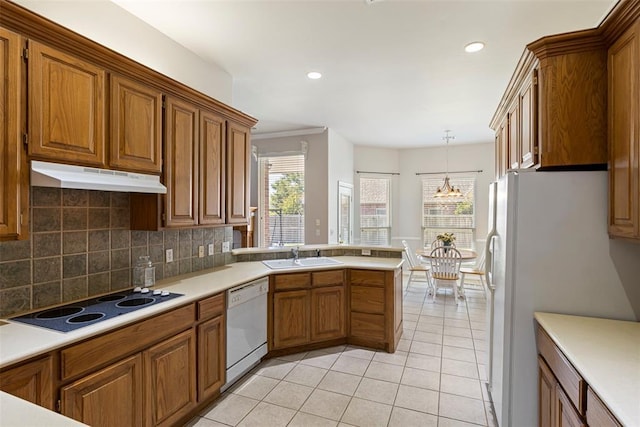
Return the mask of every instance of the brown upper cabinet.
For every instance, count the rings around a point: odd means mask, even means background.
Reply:
[[[110,75],[110,115],[111,125],[109,166],[115,169],[122,169],[137,172],[144,172],[158,174],[162,171],[162,92],[119,75]]]
[[[609,206],[609,232],[611,236],[635,239],[640,239],[640,86],[640,19],[636,19],[634,24],[618,37],[608,50],[609,152]]]
[[[93,64],[29,39],[28,47],[29,139],[29,153],[32,158],[45,159],[61,162],[96,166],[105,167],[105,129],[106,101],[105,70]]]
[[[199,176],[199,223],[205,225],[224,224],[225,220],[225,140],[226,122],[221,116],[210,111],[200,110],[200,129],[199,160],[200,171]]]
[[[505,154],[496,155],[496,176],[501,176],[510,168],[525,168],[534,167],[542,169],[581,168],[604,167],[607,161],[606,120],[606,46],[596,29],[545,37],[528,44],[509,83],[490,125],[496,133],[496,152]],[[507,133],[502,127],[506,119]]]
[[[228,125],[227,138],[227,190],[228,194],[227,205],[227,223],[232,224],[248,224],[249,201],[250,193],[249,189],[250,175],[250,152],[251,148],[250,137],[250,128],[232,123]]]
[[[4,171],[0,175],[0,240],[23,238],[28,237],[28,169],[21,139],[21,132],[24,115],[22,108],[21,63],[21,39],[19,35],[0,27],[0,105],[4,106],[0,111],[0,170]]]

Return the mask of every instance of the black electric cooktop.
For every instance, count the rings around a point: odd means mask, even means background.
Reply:
[[[68,332],[147,307],[158,304],[184,295],[181,294],[158,291],[151,291],[144,293],[129,291],[116,293],[41,311],[13,318],[11,320],[51,329],[62,332]]]

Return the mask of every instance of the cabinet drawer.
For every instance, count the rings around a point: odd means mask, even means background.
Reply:
[[[205,299],[198,302],[198,319],[202,320],[215,317],[216,316],[224,313],[225,307],[225,297],[226,293],[223,292],[214,296]]]
[[[360,313],[351,313],[350,320],[350,335],[355,337],[371,339],[384,341],[385,337],[385,320],[383,315]]]
[[[385,286],[385,274],[383,271],[363,270],[354,270],[356,269],[350,271],[350,284],[360,284],[378,286]]]
[[[290,274],[283,274],[279,275],[271,276],[272,281],[274,290],[278,291],[281,290],[299,289],[306,288],[310,287],[310,273],[292,273]]]
[[[581,415],[585,416],[586,390],[586,383],[556,346],[548,335],[538,326],[537,335],[537,343],[538,351],[548,364],[564,390],[567,396],[578,410]]]
[[[609,411],[605,405],[593,391],[590,387],[588,387],[587,396],[587,413],[586,411],[587,424],[591,426],[608,427],[620,427],[621,425]]]
[[[315,287],[323,286],[327,286],[342,285],[344,281],[344,270],[331,270],[333,271],[313,272],[311,274],[311,285]]]
[[[191,304],[138,323],[64,349],[60,352],[61,362],[61,379],[65,380],[89,372],[127,355],[141,350],[156,342],[191,326],[195,320],[195,304]]]
[[[351,286],[350,293],[351,310],[360,312],[380,314],[384,314],[385,305],[384,288],[365,286]]]

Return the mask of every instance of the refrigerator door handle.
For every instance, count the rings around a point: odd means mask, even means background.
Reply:
[[[485,277],[488,288],[492,290],[494,287],[492,280],[493,272],[493,242],[497,235],[496,231],[492,230],[487,237],[485,244]]]

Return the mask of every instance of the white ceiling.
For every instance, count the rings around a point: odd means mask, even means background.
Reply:
[[[615,0],[508,0],[494,1],[472,0],[376,0],[273,1],[217,0],[112,0],[119,5],[206,60],[218,65],[233,77],[233,106],[259,119],[254,134],[313,127],[328,126],[356,145],[405,148],[441,145],[445,129],[451,129],[457,144],[493,142],[493,134],[488,125],[526,44],[546,35],[595,27],[615,4]],[[486,49],[471,55],[463,51],[464,45],[475,40],[485,41]],[[305,74],[312,70],[323,72],[323,79],[310,81]]]

